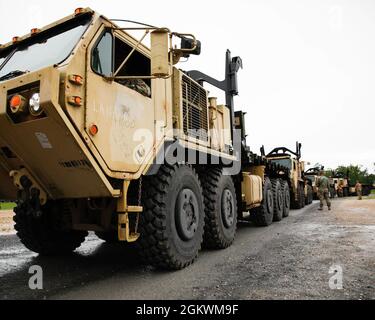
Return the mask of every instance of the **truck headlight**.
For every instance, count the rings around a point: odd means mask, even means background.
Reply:
[[[34,116],[40,116],[43,111],[40,104],[40,94],[38,93],[34,93],[31,97],[29,101],[29,107],[30,113]]]

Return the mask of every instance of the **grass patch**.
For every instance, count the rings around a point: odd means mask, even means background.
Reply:
[[[13,210],[15,208],[16,204],[14,203],[4,202],[0,202],[0,210]]]
[[[364,197],[365,199],[370,200],[375,200],[375,190],[372,190],[370,195],[366,197]]]

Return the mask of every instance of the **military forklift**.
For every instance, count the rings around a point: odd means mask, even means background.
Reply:
[[[237,74],[242,67],[242,60],[226,52],[225,80],[219,81],[199,71],[184,71],[176,67],[181,58],[200,54],[201,44],[193,35],[174,32],[168,29],[138,23],[129,27],[119,26],[129,20],[111,20],[88,8],[78,8],[73,14],[43,28],[35,28],[27,35],[13,38],[11,42],[0,47],[0,197],[17,201],[15,212],[15,227],[22,242],[27,248],[42,255],[64,254],[74,251],[82,244],[90,230],[107,242],[135,242],[144,261],[159,268],[182,269],[195,261],[202,246],[217,249],[228,248],[234,242],[238,220],[250,220],[259,226],[266,226],[289,215],[290,187],[294,191],[293,203],[301,208],[303,200],[303,182],[299,175],[296,184],[291,184],[292,165],[274,162],[251,152],[246,142],[244,112],[234,110],[234,98],[238,93]],[[206,82],[225,92],[226,101],[220,104],[203,86]],[[144,32],[139,40],[130,34],[135,30]]]
[[[271,163],[280,165],[288,168],[289,170],[288,183],[290,192],[291,206],[294,209],[299,209],[303,208],[307,205],[310,205],[313,201],[313,189],[304,176],[305,166],[305,162],[301,161],[301,156],[302,144],[298,142],[296,144],[296,150],[295,152],[285,147],[279,147],[272,150],[266,157]],[[264,147],[262,147],[261,152],[264,156],[265,154]]]

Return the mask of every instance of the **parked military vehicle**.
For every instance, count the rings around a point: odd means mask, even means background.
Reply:
[[[313,189],[311,185],[307,183],[304,177],[305,166],[305,162],[301,161],[301,152],[302,144],[297,142],[295,152],[285,147],[279,147],[272,150],[266,157],[271,163],[285,167],[289,169],[288,183],[289,187],[291,203],[291,207],[295,209],[300,209],[313,202]],[[264,156],[265,154],[264,146],[261,151]]]
[[[73,251],[80,246],[90,230],[106,241],[137,242],[139,252],[146,262],[160,268],[181,269],[194,262],[202,245],[219,249],[228,247],[234,242],[238,219],[250,219],[260,226],[266,226],[289,215],[290,187],[294,191],[293,202],[297,208],[304,204],[303,179],[293,165],[299,163],[299,158],[286,165],[276,163],[251,152],[246,142],[244,112],[234,110],[234,98],[238,93],[237,74],[243,65],[241,59],[226,52],[226,80],[219,81],[199,71],[182,71],[176,67],[180,59],[199,54],[201,45],[193,35],[172,32],[168,29],[146,25],[125,28],[89,9],[78,8],[74,14],[41,29],[34,29],[28,34],[0,47],[0,197],[17,201],[15,227],[23,244],[31,250],[44,255],[59,254]],[[208,83],[226,92],[226,102],[219,105],[216,98],[208,96],[204,83]],[[145,31],[140,41],[130,34],[133,29]],[[291,186],[291,175],[298,174]],[[150,38],[150,46],[144,45],[145,40]],[[177,38],[182,45],[174,45]]]
[[[336,192],[337,196],[340,197],[356,196],[357,195],[355,187],[356,183],[356,181],[351,181],[350,178],[350,174],[349,169],[346,173],[338,171],[332,171],[332,184],[334,185]],[[362,192],[363,196],[368,196],[373,188],[373,186],[372,185],[362,184]]]
[[[348,197],[350,194],[350,190],[349,181],[346,175],[342,173],[333,171],[331,176],[330,179],[331,185],[331,189],[334,190],[334,195],[340,198],[344,197]]]
[[[313,199],[315,200],[319,200],[318,189],[316,185],[317,184],[317,180],[321,171],[324,170],[324,167],[313,167],[315,168],[311,168],[305,171],[304,176],[307,183],[308,184],[312,187],[313,195]]]

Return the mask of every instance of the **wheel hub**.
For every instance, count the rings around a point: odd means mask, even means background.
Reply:
[[[177,200],[176,211],[176,225],[179,235],[184,241],[188,241],[193,239],[198,228],[200,216],[198,202],[197,198],[193,191],[189,189],[183,189],[180,193]]]
[[[226,228],[230,228],[234,223],[235,217],[235,211],[234,198],[232,193],[230,190],[226,189],[223,194],[222,199],[222,215],[224,224]]]

